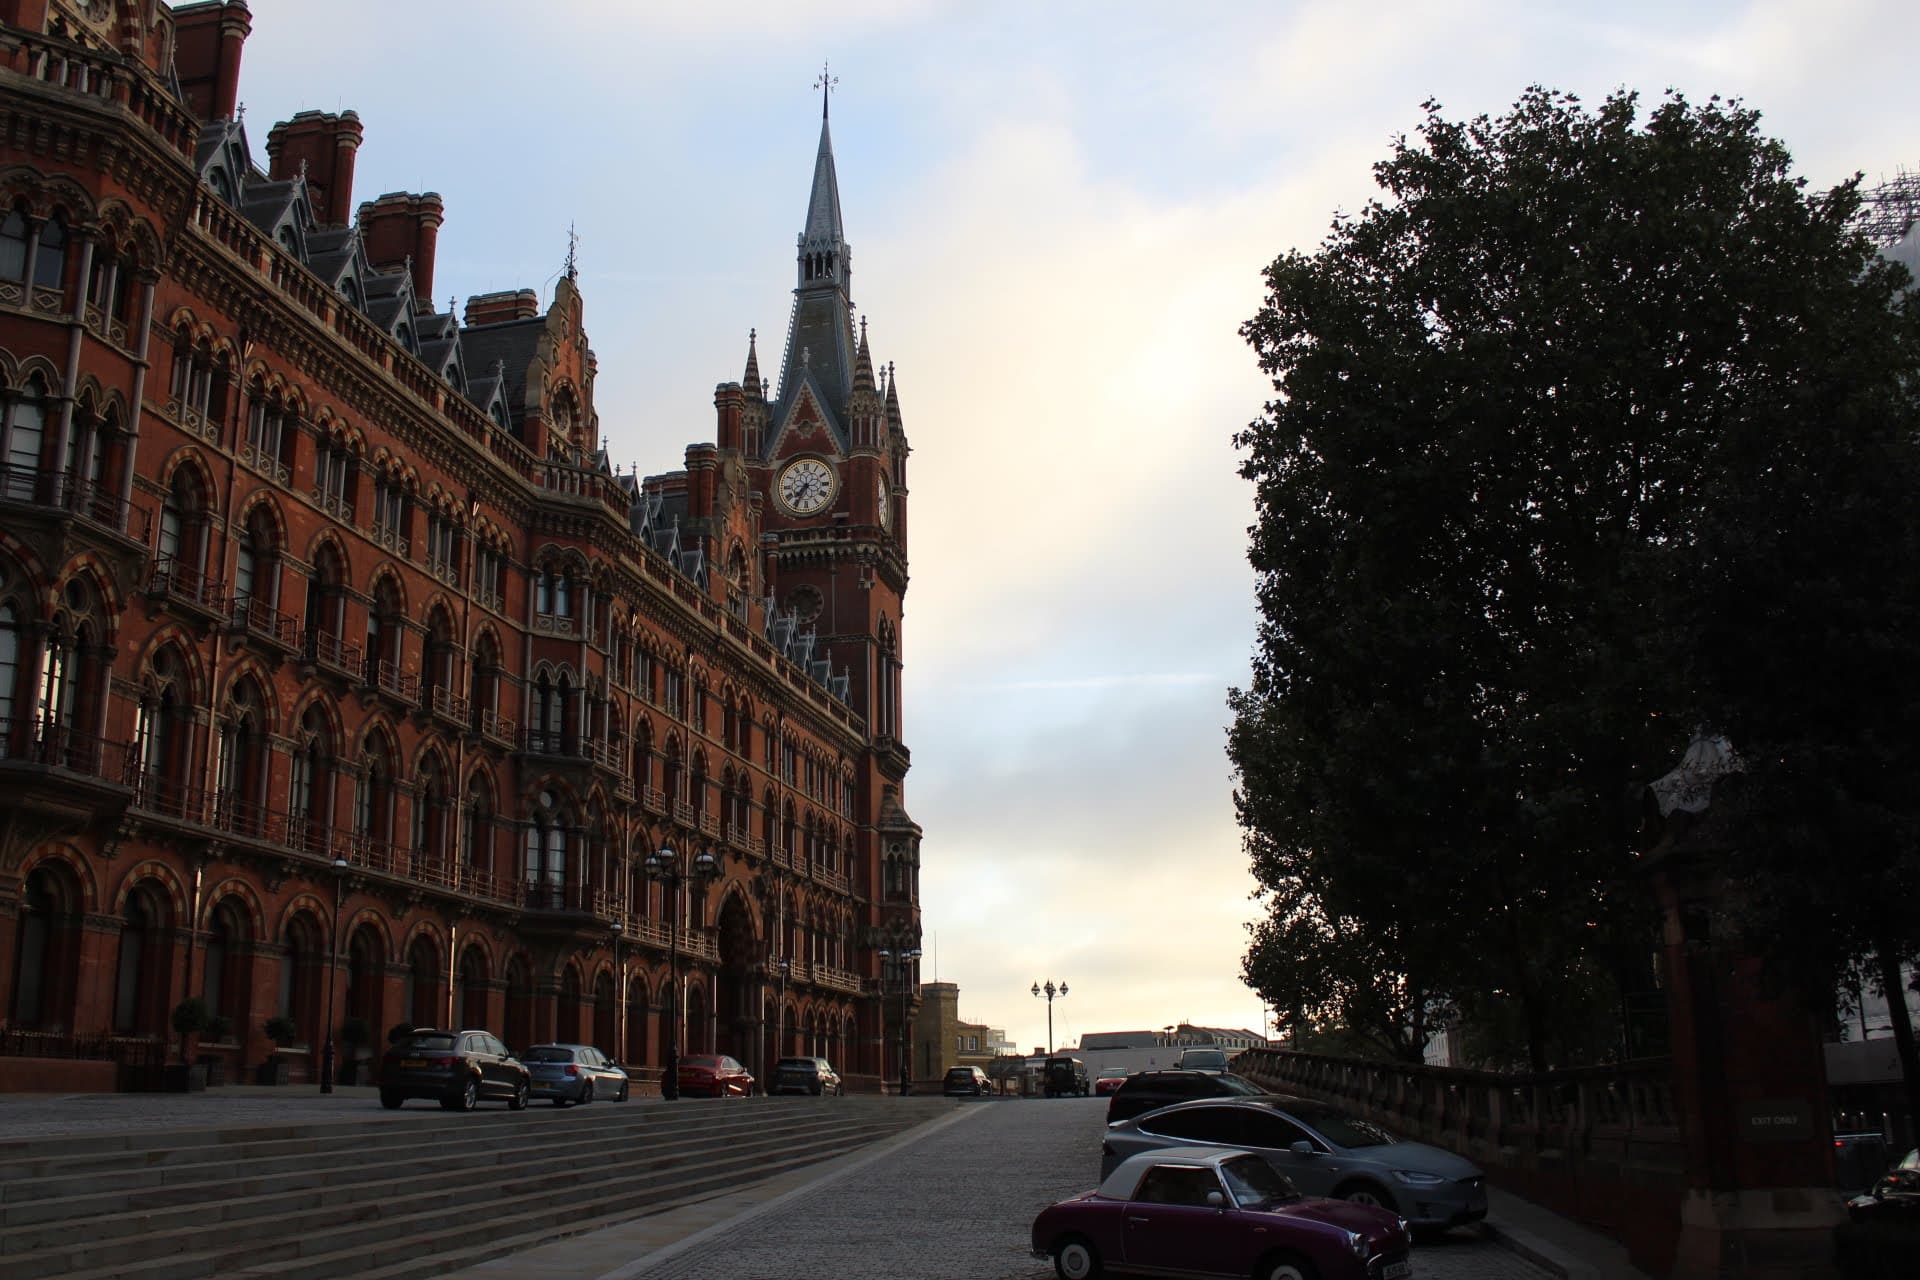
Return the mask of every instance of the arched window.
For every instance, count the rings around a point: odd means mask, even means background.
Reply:
[[[546,909],[559,909],[567,905],[568,868],[567,861],[569,829],[572,825],[571,816],[551,790],[542,790],[528,822],[526,834],[525,878],[529,906]]]
[[[163,1006],[171,971],[171,929],[163,893],[158,892],[148,880],[129,893],[123,917],[117,956],[113,1021],[114,1030],[123,1034],[163,1035],[165,1031]]]
[[[37,376],[28,380],[20,392],[7,398],[5,430],[6,434],[4,492],[6,497],[19,501],[39,501],[46,421],[45,386]]]
[[[384,670],[370,673],[379,676],[383,685],[389,683],[389,674],[396,682],[402,667],[404,636],[404,610],[398,585],[391,576],[386,576],[375,586],[373,604],[368,614],[366,651],[369,662],[386,664]]]
[[[237,610],[256,603],[268,610],[277,609],[279,598],[279,560],[276,529],[270,512],[264,507],[256,507],[249,515],[239,542],[234,587],[234,602]]]
[[[185,570],[188,576],[183,581],[197,582],[197,575],[203,563],[205,507],[200,488],[192,472],[186,466],[176,469],[162,505],[158,532],[156,569]]]
[[[298,741],[293,752],[289,793],[289,810],[298,834],[316,845],[323,842],[333,817],[333,762],[328,721],[319,706],[310,706],[302,717]]]
[[[483,774],[476,773],[469,781],[462,844],[462,860],[466,866],[480,872],[491,873],[493,865],[493,838],[494,828],[492,796]]]
[[[0,220],[0,281],[23,282],[26,273],[29,233],[28,223],[21,209],[16,207],[9,210],[4,218]]]
[[[34,272],[34,285],[38,288],[62,288],[64,284],[68,238],[65,221],[61,213],[56,213],[41,225]]]
[[[391,842],[393,793],[392,780],[392,765],[383,744],[376,738],[371,737],[363,743],[361,754],[362,768],[355,795],[354,828],[356,835],[383,843]]]
[[[309,581],[306,609],[306,625],[309,636],[324,636],[337,643],[343,638],[345,614],[346,570],[340,552],[329,542],[321,548],[315,557],[313,573]]]
[[[424,698],[431,707],[435,693],[452,689],[454,650],[452,625],[444,611],[436,608],[429,620],[422,656],[421,677]]]
[[[15,720],[19,681],[22,637],[19,608],[12,599],[0,599],[0,757],[16,754],[17,726]],[[0,591],[10,584],[6,581],[4,569],[0,569]]]
[[[414,810],[414,847],[420,856],[434,863],[443,862],[446,856],[446,841],[449,834],[449,796],[443,768],[438,756],[429,755],[421,767]]]
[[[22,888],[17,924],[11,997],[7,1007],[12,1025],[19,1028],[61,1030],[71,1027],[82,922],[77,887],[70,872],[58,863],[45,863],[28,874]]]
[[[244,678],[232,691],[219,733],[216,783],[223,811],[236,829],[246,829],[257,821],[265,780],[265,730],[262,698],[253,680]]]

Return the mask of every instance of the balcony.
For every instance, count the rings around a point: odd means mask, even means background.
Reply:
[[[413,709],[420,704],[420,689],[418,675],[403,670],[393,661],[384,658],[368,660],[365,683],[380,695],[403,709]]]
[[[48,516],[60,521],[79,520],[82,529],[112,535],[115,550],[144,549],[151,532],[151,513],[124,500],[103,486],[58,472],[49,472],[13,464],[0,465],[0,503],[27,508],[35,516]]]
[[[472,721],[470,705],[467,699],[453,693],[445,687],[436,685],[430,689],[428,702],[430,713],[437,719],[461,731],[472,729]]]
[[[613,790],[617,799],[632,802],[635,798],[635,788],[631,778],[623,774],[616,774],[614,781]]]
[[[588,739],[581,744],[583,753],[596,767],[617,778],[623,775],[623,752],[620,745]]]
[[[236,453],[241,463],[270,478],[283,487],[290,485],[291,474],[288,466],[270,453],[249,442],[244,442]]]
[[[676,799],[673,803],[673,817],[675,822],[684,827],[691,828],[695,827],[695,816],[691,802]]]
[[[171,556],[162,556],[155,561],[149,575],[146,594],[169,609],[206,624],[217,624],[226,618],[225,584],[220,580],[208,577],[203,571]]]
[[[727,845],[743,852],[750,852],[751,837],[747,827],[730,822],[725,825],[723,837]]]
[[[644,809],[651,813],[664,816],[667,812],[667,802],[664,794],[659,788],[649,785],[641,788],[641,799]]]
[[[5,814],[12,839],[39,840],[77,834],[86,829],[111,829],[133,795],[127,783],[132,755],[130,747],[76,731],[64,725],[34,719],[0,718],[0,812]]]
[[[515,721],[500,716],[498,712],[493,710],[485,710],[480,713],[479,722],[479,730],[482,738],[497,745],[511,749],[517,746],[517,725]]]
[[[705,835],[711,838],[718,839],[720,834],[720,820],[717,814],[703,812],[699,816],[698,822],[700,831]]]
[[[299,629],[295,619],[255,596],[247,596],[234,599],[230,621],[230,630],[272,653],[291,655],[300,649]]]
[[[349,680],[359,678],[366,668],[360,646],[345,641],[329,632],[318,631],[309,634],[303,658],[321,672]]]

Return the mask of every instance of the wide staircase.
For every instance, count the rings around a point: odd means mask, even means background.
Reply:
[[[723,1193],[857,1149],[933,1118],[952,1106],[933,1099],[845,1098],[636,1103],[556,1111],[398,1114],[351,1121],[237,1129],[179,1130],[0,1142],[0,1277],[151,1280],[230,1276],[301,1280],[430,1276]]]

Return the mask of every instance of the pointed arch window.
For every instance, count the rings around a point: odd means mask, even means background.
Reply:
[[[382,744],[369,740],[362,750],[362,772],[356,788],[354,818],[355,835],[381,843],[390,843],[392,834],[393,784],[392,765]]]
[[[35,258],[34,283],[37,288],[59,289],[63,287],[66,270],[66,258],[69,239],[65,220],[62,214],[56,213],[42,224]]]
[[[290,816],[317,841],[332,824],[333,768],[329,727],[325,716],[318,707],[309,707],[302,717],[299,742],[293,753],[289,793]]]
[[[17,282],[24,281],[27,266],[30,229],[24,213],[16,206],[8,211],[4,219],[0,219],[0,280]]]
[[[466,866],[482,872],[491,871],[493,863],[493,818],[491,793],[482,776],[476,773],[469,782],[462,840],[462,861]]]
[[[546,909],[559,909],[567,906],[569,829],[572,825],[571,816],[551,790],[540,792],[526,829],[525,876],[529,906]]]
[[[6,405],[5,436],[5,496],[15,500],[38,501],[45,442],[46,409],[44,384],[37,376],[28,380],[21,392],[8,398]]]
[[[450,832],[448,791],[443,769],[437,757],[430,756],[421,767],[413,820],[413,845],[419,855],[430,862],[439,863],[445,859],[447,838]]]

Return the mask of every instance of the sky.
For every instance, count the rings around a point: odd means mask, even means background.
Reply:
[[[923,827],[924,978],[958,983],[962,1017],[1005,1029],[1022,1048],[1046,1042],[1048,1005],[1030,986],[1065,981],[1070,993],[1052,1003],[1054,1040],[1179,1022],[1261,1029],[1263,1008],[1238,975],[1255,902],[1224,753],[1227,690],[1246,681],[1256,619],[1245,545],[1254,510],[1232,441],[1272,392],[1237,331],[1262,303],[1262,267],[1321,241],[1332,218],[1373,198],[1371,168],[1436,98],[1453,119],[1502,111],[1535,82],[1598,101],[1614,89],[1743,97],[1815,186],[1920,167],[1910,90],[1920,11],[1910,0],[1720,3],[1167,3],[726,0],[673,6],[612,0],[255,0],[240,84],[257,161],[270,123],[304,109],[357,110],[365,127],[354,197],[433,189],[446,200],[434,286],[438,300],[530,286],[547,302],[575,229],[588,333],[600,364],[596,406],[615,458],[649,473],[678,469],[686,444],[714,439],[712,387],[741,377],[749,328],[760,330],[763,368],[777,367],[818,136],[822,64],[837,78],[832,129],[855,288],[879,360],[893,362],[910,444],[911,582],[903,623],[908,810]]]

